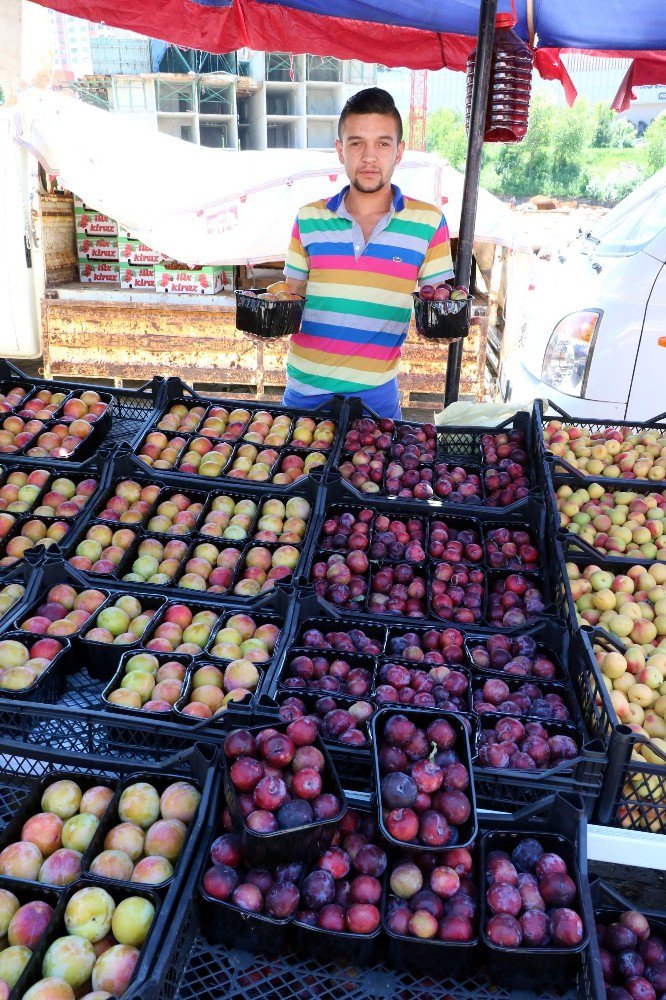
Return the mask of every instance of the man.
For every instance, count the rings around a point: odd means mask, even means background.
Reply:
[[[292,336],[287,361],[286,405],[311,408],[327,400],[334,393],[358,397],[382,417],[401,418],[397,378],[402,343],[407,335],[412,309],[412,292],[419,285],[442,282],[453,276],[448,226],[438,207],[405,196],[390,180],[404,153],[401,117],[389,92],[372,87],[352,95],[341,112],[335,146],[350,183],[330,199],[317,201],[298,210],[284,269],[291,290],[307,297],[300,332]]]

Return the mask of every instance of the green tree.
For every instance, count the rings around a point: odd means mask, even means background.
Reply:
[[[577,196],[582,193],[587,183],[586,161],[592,130],[592,125],[587,104],[581,100],[572,108],[558,106],[555,110],[550,146],[551,182],[550,193],[566,197]]]
[[[594,126],[595,130],[591,145],[595,148],[609,148],[612,144],[612,134],[615,115],[611,108],[607,105],[601,104],[596,104],[593,109],[593,114],[595,121]]]
[[[635,126],[629,121],[625,119],[617,119],[613,124],[611,146],[619,148],[629,148],[634,146],[637,138],[637,131]]]
[[[648,166],[652,174],[666,165],[666,112],[662,112],[651,124],[645,131],[644,136],[647,146],[647,154]]]
[[[499,180],[501,193],[518,196],[545,192],[549,185],[550,175],[550,143],[553,130],[554,105],[541,98],[537,98],[532,102],[528,132],[520,144],[504,144],[500,146],[494,166]]]
[[[449,109],[440,109],[427,117],[426,145],[427,151],[437,153],[446,159],[454,169],[460,170],[464,168],[466,158],[467,138],[463,117]]]

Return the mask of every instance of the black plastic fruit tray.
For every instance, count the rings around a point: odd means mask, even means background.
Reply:
[[[610,731],[609,760],[595,818],[601,824],[635,830],[666,834],[666,752],[648,736],[621,723],[609,700]],[[600,629],[579,632],[581,644],[587,652],[590,663],[597,664],[595,650],[624,653],[625,649],[621,642]]]
[[[110,421],[104,440],[105,445],[123,441],[132,442],[140,436],[144,427],[149,425],[156,411],[161,407],[167,390],[165,380],[156,376],[151,381],[136,389],[110,387],[70,381],[48,380],[26,375],[13,364],[5,359],[0,359],[0,379],[5,380],[6,384],[21,383],[29,383],[38,389],[43,388],[77,394],[83,391],[92,390],[109,397],[111,405],[107,411]],[[68,468],[72,471],[77,471],[79,463],[59,460],[49,460],[49,465],[63,471]],[[21,459],[21,461],[38,466],[43,463],[43,459]]]
[[[617,891],[600,878],[590,882],[590,894],[596,925],[604,927],[617,922],[622,913],[636,910],[635,904],[626,899]],[[595,996],[605,997],[606,991],[598,949],[593,949],[589,956],[590,959],[587,970],[595,991]],[[646,918],[650,926],[651,935],[666,940],[666,909],[647,909],[641,906],[640,911]]]
[[[110,696],[116,691],[122,688],[122,681],[125,676],[127,663],[133,656],[148,652],[144,649],[138,650],[134,648],[123,653],[116,671],[103,689],[101,696],[101,701],[104,711],[117,712],[124,715],[127,719],[137,716],[144,719],[149,715],[149,711],[142,708],[138,709],[120,704],[110,700]],[[193,661],[191,656],[182,654],[159,652],[149,654],[155,656],[160,667],[167,663],[176,663],[182,666],[186,674]],[[172,711],[154,712],[160,720],[173,721]]]
[[[466,821],[458,827],[458,840],[450,846],[461,847],[468,847],[473,844],[478,832],[478,817],[476,793],[476,767],[473,763],[473,755],[467,723],[460,715],[436,709],[417,709],[407,706],[385,706],[375,713],[370,722],[372,741],[374,784],[379,828],[385,840],[394,847],[403,850],[412,848],[428,856],[439,853],[446,848],[432,847],[421,842],[416,843],[400,841],[392,836],[386,827],[384,813],[385,809],[381,797],[381,773],[379,761],[379,753],[383,744],[382,737],[387,721],[395,715],[405,716],[418,727],[427,727],[430,723],[440,719],[447,721],[456,732],[456,750],[469,775],[469,787],[465,790],[471,806],[470,815]]]
[[[240,722],[230,722],[230,718],[244,718],[245,724],[251,723],[252,717],[250,713],[261,693],[265,691],[267,684],[267,668],[261,664],[255,664],[259,678],[255,690],[250,694],[245,694],[241,700],[229,702],[230,707],[234,710],[231,717],[227,718],[227,710],[219,714],[213,713],[212,718],[203,719],[187,714],[184,710],[191,701],[195,674],[199,669],[214,665],[202,660],[191,663],[188,669],[184,682],[181,696],[174,705],[173,712],[173,719],[181,724],[192,727],[203,728],[205,722],[207,729],[227,730]],[[224,667],[220,665],[215,668],[224,674]]]
[[[485,833],[480,840],[481,872],[480,908],[481,935],[488,958],[490,974],[499,984],[516,990],[532,986],[545,978],[555,988],[565,988],[580,970],[582,957],[595,934],[587,872],[585,819],[570,801],[560,799],[562,815],[558,823],[553,816],[548,831],[535,830],[532,824],[525,826],[515,819],[503,828],[499,819],[496,829]],[[509,854],[526,836],[535,836],[545,851],[558,854],[566,864],[569,876],[576,885],[576,897],[569,905],[581,918],[583,925],[583,937],[579,945],[567,947],[550,944],[544,947],[502,947],[494,944],[487,934],[488,910],[485,894],[489,884],[485,879],[486,859],[491,852],[501,850]]]
[[[138,635],[133,643],[107,643],[93,639],[87,638],[88,632],[97,627],[100,611],[114,606],[121,595],[117,593],[112,593],[104,609],[97,609],[73,641],[75,655],[86,663],[89,673],[93,678],[106,681],[117,669],[123,653],[129,650],[136,652],[142,645],[143,639]],[[142,613],[150,611],[156,619],[164,609],[166,603],[165,598],[152,594],[149,590],[132,594],[141,602]]]
[[[583,480],[578,477],[557,475],[548,477],[546,489],[546,494],[548,506],[549,522],[563,542],[568,545],[572,552],[579,551],[596,559],[602,559],[611,565],[631,559],[634,564],[649,566],[658,560],[658,555],[650,558],[641,552],[609,552],[604,549],[600,549],[567,528],[560,525],[560,514],[557,506],[556,491],[563,486],[569,486],[574,490],[591,486],[593,482],[603,486],[607,492],[614,493],[628,492],[628,487],[617,487],[608,485],[613,481],[598,479]],[[640,496],[656,494],[666,498],[666,488],[661,490],[644,486],[635,486],[630,491]],[[653,543],[659,539],[652,539]]]
[[[591,817],[602,789],[608,753],[602,739],[592,739],[585,730],[575,725],[544,720],[538,720],[550,735],[565,735],[571,737],[580,749],[576,758],[561,761],[545,769],[531,770],[500,769],[482,765],[477,756],[474,762],[474,772],[477,797],[481,806],[513,812],[516,808],[556,792],[575,793],[580,795],[584,802],[587,816]],[[492,713],[480,715],[479,742],[482,731],[493,729],[496,723],[508,716]]]
[[[510,693],[509,698],[522,686],[527,683],[535,686],[541,691],[543,699],[549,694],[559,696],[566,707],[568,712],[568,718],[562,721],[570,722],[578,726],[585,725],[583,716],[573,690],[568,680],[557,682],[543,681],[539,679],[508,676],[500,672],[485,672],[472,680],[472,692],[482,690],[487,680],[500,680],[507,684]],[[526,719],[537,721],[542,721],[543,715],[529,709],[524,712],[517,713],[512,711],[502,712],[501,704],[495,707],[495,715],[509,714],[521,720]],[[482,724],[485,713],[475,710]]]
[[[0,486],[5,487],[9,478],[17,473],[23,473],[27,475],[41,473],[46,477],[41,485],[35,484],[38,491],[26,510],[22,511],[11,511],[3,508],[3,512],[16,517],[25,517],[33,514],[42,503],[42,499],[50,492],[55,481],[65,478],[70,479],[76,486],[84,480],[96,478],[98,482],[97,487],[84,506],[77,512],[73,514],[57,514],[58,519],[70,522],[85,516],[94,505],[103,487],[105,469],[104,460],[104,448],[100,452],[89,461],[86,472],[79,471],[71,474],[66,477],[49,469],[38,470],[31,467],[22,468],[18,463],[10,468],[0,471]],[[37,512],[36,516],[46,516],[42,513]]]
[[[325,764],[321,773],[322,783],[322,793],[333,793],[341,804],[338,813],[329,819],[317,820],[305,825],[278,830],[271,833],[260,833],[251,829],[246,822],[240,807],[237,794],[230,777],[230,765],[226,755],[222,754],[223,784],[225,801],[238,836],[245,856],[255,866],[263,866],[296,860],[308,860],[330,845],[337,825],[347,809],[346,797],[328,750],[318,735],[313,744],[323,755]],[[273,720],[270,726],[279,732],[284,732],[288,725]],[[248,729],[254,736],[267,727],[263,724]]]
[[[12,995],[23,996],[25,990],[43,979],[42,964],[46,953],[55,940],[67,935],[65,923],[65,912],[68,902],[75,893],[85,888],[95,887],[100,884],[98,880],[84,879],[70,885],[61,895],[52,919],[34,950],[21,978],[14,988]],[[147,886],[133,884],[131,889],[119,886],[103,886],[117,905],[124,899],[131,897],[139,897],[147,900],[154,906],[155,914],[145,941],[139,949],[139,960],[130,981],[130,991],[133,983],[138,984],[145,977],[142,973],[143,967],[153,965],[155,955],[159,948],[159,941],[168,923],[168,914],[163,912],[165,908],[158,895]]]
[[[27,552],[35,552],[34,559],[37,553],[41,553],[53,548],[66,538],[73,528],[72,524],[58,518],[36,517],[29,515],[22,515],[17,518],[15,523],[7,534],[0,542],[0,557],[15,560],[0,566],[0,580],[4,582],[6,578],[6,574],[14,570],[23,563]],[[23,529],[27,523],[33,521],[39,522],[44,528],[47,533],[54,525],[58,525],[57,533],[64,529],[64,535],[59,539],[54,538],[50,545],[43,545],[40,540],[34,541],[31,547],[16,555],[7,552],[7,546],[12,540],[22,535]]]
[[[666,481],[651,481],[646,479],[596,476],[587,476],[563,458],[555,455],[548,449],[544,439],[544,427],[550,416],[545,415],[542,401],[536,400],[533,410],[534,441],[541,454],[542,458],[549,466],[549,474],[570,474],[590,482],[599,480],[616,486],[622,486],[631,489],[638,485],[647,485],[653,488],[666,487]],[[548,400],[547,409],[555,412],[555,419],[566,425],[574,425],[585,429],[590,433],[598,433],[615,428],[625,430],[637,435],[654,432],[662,436],[666,433],[666,413],[659,414],[646,421],[638,422],[623,420],[601,420],[597,418],[580,418],[571,415]]]
[[[232,996],[237,1000],[248,1000],[275,995],[286,1000],[304,1000],[311,997],[339,998],[342,989],[349,1000],[389,997],[411,1000],[505,1000],[518,997],[512,987],[504,987],[491,980],[484,951],[462,948],[470,960],[461,962],[459,971],[454,968],[455,948],[451,948],[450,961],[441,971],[430,962],[404,964],[393,940],[382,932],[372,961],[367,965],[357,964],[349,948],[342,954],[333,948],[321,955],[295,949],[288,936],[285,944],[269,939],[256,950],[244,924],[224,943],[218,942],[207,911],[197,892],[195,875],[185,891],[149,981],[140,992],[125,994],[131,1000],[209,1000],[214,996]],[[553,795],[535,807],[528,808],[512,818],[480,816],[481,830],[504,829],[516,822],[531,835],[553,830],[575,839],[581,859],[585,858],[585,831],[579,800]],[[520,991],[521,1000],[605,1000],[605,996],[592,988],[589,970],[594,957],[591,942],[583,952],[581,965],[564,988],[555,988],[536,972],[536,984]],[[579,830],[573,832],[574,822],[580,822]],[[208,867],[206,855],[201,864]],[[414,940],[415,950],[422,944]]]
[[[71,642],[65,637],[56,638],[61,648],[28,688],[11,689],[4,686],[0,687],[0,699],[10,702],[25,701],[42,702],[48,704],[55,703],[62,694],[65,684],[65,675],[73,660],[73,650]],[[7,630],[3,631],[1,641],[6,642],[12,641],[21,643],[31,652],[39,637],[20,632]]]

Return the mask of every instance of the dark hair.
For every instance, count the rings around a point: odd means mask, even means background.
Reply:
[[[394,120],[397,128],[398,142],[402,141],[403,133],[402,119],[391,94],[385,90],[374,87],[359,91],[351,96],[344,105],[338,123],[338,138],[342,138],[342,127],[347,117],[351,115],[376,114],[391,116]]]

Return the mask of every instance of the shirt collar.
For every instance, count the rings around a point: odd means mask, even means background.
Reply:
[[[326,203],[327,209],[339,215],[340,208],[344,208],[344,200],[346,195],[350,188],[348,184],[338,193],[330,198]],[[392,192],[393,196],[392,207],[394,212],[399,212],[403,210],[405,206],[404,202],[404,198],[401,191],[396,185],[392,185]]]

